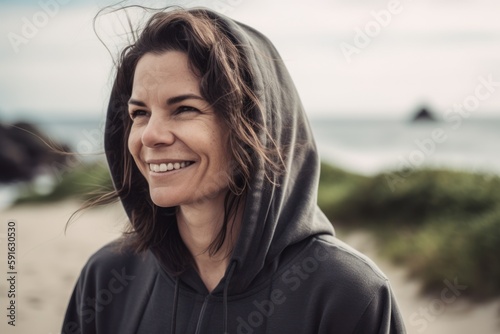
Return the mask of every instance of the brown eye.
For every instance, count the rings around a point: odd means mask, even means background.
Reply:
[[[132,120],[136,118],[137,117],[146,116],[148,115],[147,111],[143,110],[134,110],[129,113]]]
[[[189,112],[200,112],[200,110],[196,108],[189,106],[181,106],[176,110],[176,114],[179,114]]]

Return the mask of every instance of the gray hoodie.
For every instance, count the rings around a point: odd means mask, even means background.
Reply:
[[[269,181],[262,170],[253,175],[246,199],[241,231],[224,277],[212,292],[208,291],[194,268],[188,269],[179,276],[170,275],[161,261],[150,249],[139,255],[124,247],[117,251],[118,241],[105,246],[94,254],[85,265],[77,282],[65,316],[62,333],[115,333],[119,334],[136,333],[152,334],[159,333],[325,333],[405,333],[403,321],[387,279],[373,262],[336,238],[332,225],[317,206],[317,192],[320,169],[319,157],[309,124],[298,94],[288,72],[275,48],[265,36],[251,28],[207,9],[208,15],[222,21],[231,37],[244,47],[246,57],[251,66],[253,87],[265,109],[265,119],[256,119],[256,123],[263,124],[285,156],[286,169],[277,179],[279,186]],[[109,104],[105,136],[105,148],[114,184],[119,188],[122,177],[120,154],[124,151],[123,130],[119,125],[122,110]],[[134,205],[145,193],[138,189],[132,189],[127,197],[122,197],[123,205],[129,216]]]

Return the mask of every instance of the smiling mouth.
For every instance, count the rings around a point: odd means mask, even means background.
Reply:
[[[168,172],[174,170],[178,170],[189,166],[194,162],[190,161],[182,161],[184,162],[167,163],[155,164],[151,163],[147,165],[149,165],[149,170],[153,172],[160,173]]]

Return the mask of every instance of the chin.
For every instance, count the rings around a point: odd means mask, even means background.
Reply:
[[[171,194],[165,194],[166,190],[154,189],[150,189],[150,197],[152,201],[156,206],[165,208],[168,207],[174,207],[180,205],[180,203],[172,198]]]
[[[160,199],[155,199],[155,197],[151,197],[152,201],[156,206],[164,208],[171,207],[176,206],[174,205],[169,205],[171,204],[167,202]]]

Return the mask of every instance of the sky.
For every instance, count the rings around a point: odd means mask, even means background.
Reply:
[[[478,89],[483,93],[473,110],[475,117],[500,117],[500,2],[492,0],[357,0],[311,0],[305,1],[287,0],[195,0],[174,2],[186,6],[199,5],[209,7],[256,28],[269,37],[279,50],[294,80],[308,114],[313,117],[407,119],[420,105],[425,105],[442,116],[455,105],[473,101]],[[46,118],[103,117],[112,81],[112,57],[97,37],[93,27],[93,20],[99,9],[117,2],[106,0],[70,0],[12,1],[0,0],[0,121],[28,114]],[[121,28],[112,14],[97,21],[97,30],[115,57],[122,41],[116,38]],[[160,6],[175,3],[170,1],[148,1],[143,3]]]

